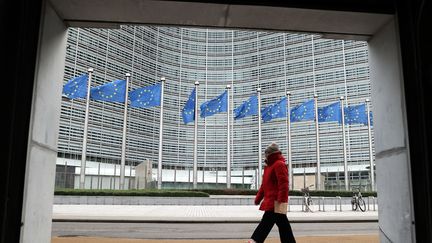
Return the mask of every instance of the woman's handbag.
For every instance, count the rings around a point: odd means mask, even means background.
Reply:
[[[287,209],[288,203],[286,202],[280,203],[277,201],[275,201],[274,204],[274,212],[276,213],[283,214],[287,214]]]

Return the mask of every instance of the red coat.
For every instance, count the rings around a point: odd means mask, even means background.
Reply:
[[[274,211],[274,202],[277,201],[280,203],[288,203],[288,171],[287,167],[285,163],[285,159],[280,152],[277,152],[269,155],[266,163],[268,165],[264,168],[264,172],[261,186],[256,196],[255,200],[255,204],[258,205],[264,197],[264,199],[259,209],[263,211]]]

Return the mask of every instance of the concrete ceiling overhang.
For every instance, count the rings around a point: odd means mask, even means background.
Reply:
[[[69,27],[91,27],[116,28],[123,24],[169,25],[180,26],[262,30],[317,33],[327,38],[362,40],[367,40],[372,36],[383,26],[393,18],[392,14],[339,11],[281,7],[248,5],[241,5],[195,2],[152,0],[50,0],[53,7]]]

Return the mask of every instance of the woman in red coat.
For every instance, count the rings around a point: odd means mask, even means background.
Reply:
[[[264,169],[262,184],[255,198],[255,204],[259,205],[261,201],[260,210],[265,211],[261,221],[255,230],[249,242],[255,242],[259,243],[264,242],[275,223],[278,227],[279,231],[280,239],[282,243],[296,243],[287,215],[286,217],[288,201],[288,170],[285,163],[285,159],[282,155],[277,144],[273,143],[265,149],[266,166]]]

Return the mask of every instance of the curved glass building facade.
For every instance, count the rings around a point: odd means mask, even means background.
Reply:
[[[194,82],[199,80],[198,98],[200,104],[223,93],[228,83],[233,87],[230,91],[231,111],[261,88],[262,108],[281,99],[287,91],[291,91],[291,107],[313,98],[315,92],[318,96],[319,107],[338,101],[340,96],[346,96],[347,105],[363,104],[366,98],[370,98],[370,87],[367,42],[323,39],[319,35],[231,30],[144,26],[123,26],[119,29],[69,29],[64,82],[84,72],[90,67],[95,68],[92,87],[124,77],[125,73],[131,73],[130,90],[157,83],[163,75],[166,79],[164,96],[163,143],[163,171],[189,171],[193,164],[193,123],[184,125],[180,112],[194,87]],[[98,163],[97,167],[88,169],[88,173],[107,176],[118,175],[121,153],[123,116],[123,104],[91,101],[88,128],[87,160]],[[148,159],[153,162],[153,167],[157,166],[159,142],[159,106],[147,109],[129,108],[127,126],[126,164],[126,176],[133,178],[135,166]],[[214,173],[226,170],[227,114],[221,113],[204,119],[199,117],[198,128],[198,170]],[[85,101],[63,99],[62,104],[58,145],[58,177],[62,176],[63,165],[78,165],[82,150]],[[235,121],[231,113],[231,169],[244,175],[246,171],[255,171],[258,164],[258,116],[251,116]],[[336,182],[343,173],[343,158],[342,128],[338,123],[319,123],[321,171],[325,176],[326,188],[335,188]],[[314,121],[292,123],[292,159],[295,176],[314,172],[316,165],[316,137]],[[353,183],[368,184],[369,146],[367,125],[346,125],[347,155]],[[287,152],[287,119],[276,119],[262,124],[262,148],[272,142],[277,142],[286,156]],[[176,174],[162,176],[164,181],[176,182]],[[234,184],[254,183],[249,180],[233,180]],[[97,186],[90,182],[91,187],[102,187],[98,178]]]

